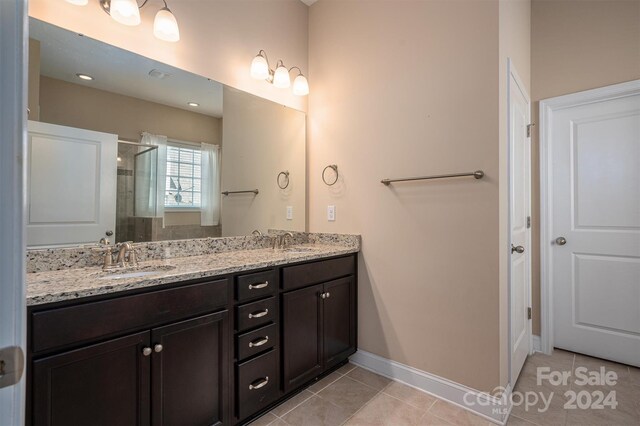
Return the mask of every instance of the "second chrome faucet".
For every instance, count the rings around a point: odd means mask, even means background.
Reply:
[[[273,249],[286,249],[288,245],[292,242],[293,238],[293,234],[290,232],[286,232],[286,233],[279,235],[273,236],[271,240]]]

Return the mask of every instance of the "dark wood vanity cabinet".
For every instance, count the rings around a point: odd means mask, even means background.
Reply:
[[[29,307],[27,396],[27,425],[229,425],[246,423],[288,396],[293,391],[347,360],[356,351],[356,258],[356,254],[284,266],[215,279],[206,279],[123,293]]]
[[[356,349],[356,283],[354,274],[346,277],[288,292],[282,294],[283,352],[283,361],[284,391],[288,392],[297,388],[327,370],[347,359]]]
[[[123,296],[42,310],[34,309],[30,314],[30,348],[46,348],[29,354],[32,368],[29,374],[29,423],[35,425],[206,425],[230,423],[228,393],[230,361],[229,339],[228,280],[218,280],[140,294]],[[199,296],[208,298],[192,305],[191,310],[185,309],[184,300],[197,300]],[[72,327],[75,321],[79,328],[67,333],[60,326]],[[178,297],[180,301],[164,304],[166,297]],[[87,313],[87,306],[92,308],[91,318],[78,314]],[[120,324],[121,330],[112,331],[112,323]],[[123,337],[110,337],[116,333]]]

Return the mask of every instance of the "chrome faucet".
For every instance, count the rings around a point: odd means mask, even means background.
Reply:
[[[287,247],[287,238],[289,238],[289,242],[290,244],[293,240],[294,235],[290,232],[285,232],[281,237],[281,248],[286,249]]]
[[[137,258],[135,250],[132,245],[132,242],[126,242],[118,244],[118,253],[116,261],[117,267],[136,266],[138,265]]]
[[[289,238],[290,243],[293,239],[293,234],[290,232],[286,232],[286,233],[272,237],[272,247],[274,250],[277,249],[286,249],[288,244],[287,242],[287,238]]]

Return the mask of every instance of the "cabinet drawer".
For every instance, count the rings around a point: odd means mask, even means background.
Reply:
[[[274,270],[260,272],[238,276],[236,284],[236,299],[240,302],[271,295],[274,293],[276,285],[276,274]]]
[[[236,338],[237,342],[237,356],[238,360],[242,360],[271,348],[274,347],[277,341],[277,324],[272,324],[241,335]]]
[[[282,286],[284,290],[289,290],[323,282],[350,275],[355,274],[355,261],[353,256],[315,262],[283,268],[283,275]]]
[[[279,394],[278,377],[277,371],[278,367],[277,362],[277,353],[275,349],[249,361],[239,364],[237,368],[237,393],[238,415],[241,420],[257,412],[278,398]]]
[[[73,306],[32,313],[32,344],[34,352],[42,351],[112,335],[152,326],[206,313],[226,306],[228,302],[228,284],[226,279],[210,282],[200,283],[135,295],[116,297],[103,301],[83,303]]]
[[[275,297],[270,297],[270,298],[254,302],[239,306],[236,309],[236,328],[238,332],[241,332],[256,327],[267,324],[273,321],[277,318],[276,301]]]

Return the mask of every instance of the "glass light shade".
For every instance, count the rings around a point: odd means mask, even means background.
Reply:
[[[180,38],[179,29],[176,18],[169,9],[165,7],[164,9],[159,10],[154,19],[154,34],[156,38],[170,42],[177,42]]]
[[[124,25],[133,26],[139,25],[141,21],[139,10],[136,0],[111,0],[110,7],[110,16],[116,21]]]
[[[68,3],[79,6],[84,6],[88,4],[88,0],[66,0]]]
[[[282,88],[286,88],[290,87],[291,81],[290,83],[290,78],[288,69],[281,64],[275,71],[273,83],[275,87]]]
[[[305,76],[301,74],[299,74],[295,79],[293,84],[293,88],[292,90],[294,95],[300,96],[304,96],[309,94],[309,87],[308,82]]]
[[[267,61],[263,56],[259,54],[253,60],[251,64],[251,68],[250,72],[252,78],[259,80],[266,80],[269,76],[269,67]]]

